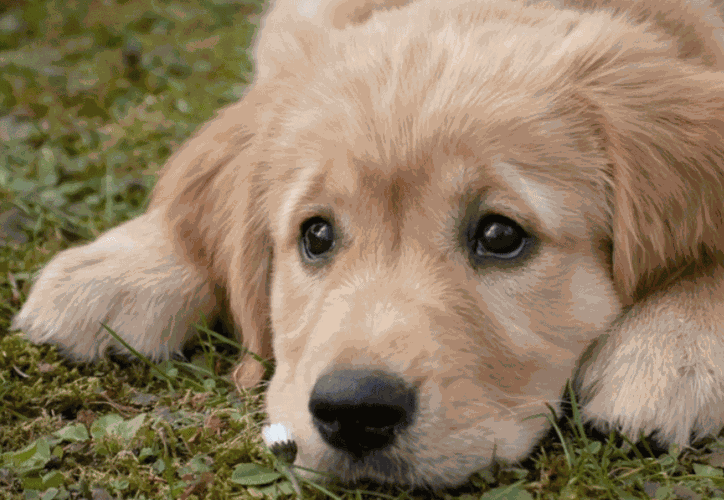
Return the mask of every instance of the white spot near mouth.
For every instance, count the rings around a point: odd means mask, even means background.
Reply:
[[[273,445],[287,441],[293,441],[293,437],[288,427],[280,423],[268,425],[262,429],[262,436],[267,446],[271,448]]]

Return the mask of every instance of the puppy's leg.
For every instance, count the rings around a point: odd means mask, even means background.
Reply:
[[[183,260],[174,253],[175,246],[162,226],[162,210],[156,209],[107,232],[90,244],[60,252],[42,271],[33,286],[26,302],[13,322],[13,328],[23,330],[32,342],[57,344],[67,356],[79,360],[95,360],[108,348],[117,351],[125,350],[100,324],[105,323],[137,351],[153,359],[166,359],[171,354],[180,350],[183,344],[194,332],[191,325],[200,319],[201,312],[210,318],[217,313],[217,298],[213,287],[201,271]]]
[[[633,439],[656,431],[655,438],[661,443],[676,443],[685,447],[693,435],[697,437],[718,431],[724,424],[724,268],[719,267],[710,275],[683,279],[664,291],[653,295],[634,307],[621,318],[607,339],[603,339],[584,362],[579,373],[578,381],[584,401],[584,416],[606,429],[611,423]]]

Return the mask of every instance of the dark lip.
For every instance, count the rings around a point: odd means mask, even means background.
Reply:
[[[360,457],[356,457],[349,453],[342,450],[334,450],[334,454],[336,465],[332,470],[337,469],[336,473],[342,480],[352,484],[360,482],[371,482],[379,484],[407,484],[410,476],[411,466],[408,461],[390,453],[390,449],[383,450],[371,450]]]

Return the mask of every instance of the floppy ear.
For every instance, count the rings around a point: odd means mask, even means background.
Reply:
[[[687,267],[711,264],[724,251],[724,204],[722,197],[724,190],[724,76],[683,61],[662,57],[650,62],[635,62],[591,73],[580,90],[600,126],[604,146],[611,161],[612,193],[613,267],[615,280],[624,296],[635,301],[676,279],[676,274]]]
[[[580,90],[602,137],[602,148],[609,157],[610,199],[613,246],[613,273],[625,306],[621,315],[582,357],[576,380],[584,417],[605,430],[615,426],[632,439],[655,432],[654,437],[661,443],[689,444],[691,435],[702,436],[719,430],[724,423],[721,391],[724,375],[722,368],[724,309],[724,200],[724,80],[720,74],[673,58],[664,57],[592,71]]]
[[[271,265],[271,244],[265,217],[261,212],[263,204],[259,202],[261,191],[254,185],[258,134],[261,124],[260,110],[263,104],[252,89],[242,101],[226,108],[193,139],[176,154],[162,174],[154,192],[151,207],[163,206],[169,229],[173,235],[179,252],[190,262],[206,273],[210,282],[224,290],[237,337],[249,351],[266,359],[271,357],[267,280]],[[265,371],[264,366],[247,354],[233,372],[232,377],[238,387],[252,387],[260,381]]]

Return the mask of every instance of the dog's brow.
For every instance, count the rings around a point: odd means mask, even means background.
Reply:
[[[561,220],[563,215],[557,211],[558,204],[554,199],[557,195],[551,188],[530,178],[519,167],[507,162],[498,161],[491,164],[491,170],[532,210],[543,225],[543,229],[552,235],[562,236]]]
[[[320,0],[303,0],[297,3],[297,7],[298,13],[304,17],[312,18],[316,15],[321,3]]]
[[[288,223],[297,219],[296,215],[302,206],[311,203],[325,188],[325,181],[328,177],[326,172],[311,168],[297,170],[298,174],[287,191],[279,211],[280,220],[285,221],[277,226],[280,232],[279,237],[286,241],[291,235],[287,232],[295,230]]]
[[[435,185],[442,189],[451,193],[466,193],[480,190],[480,167],[477,163],[473,164],[467,164],[456,158],[442,160],[436,160],[442,162],[436,170],[438,176],[435,180]]]

